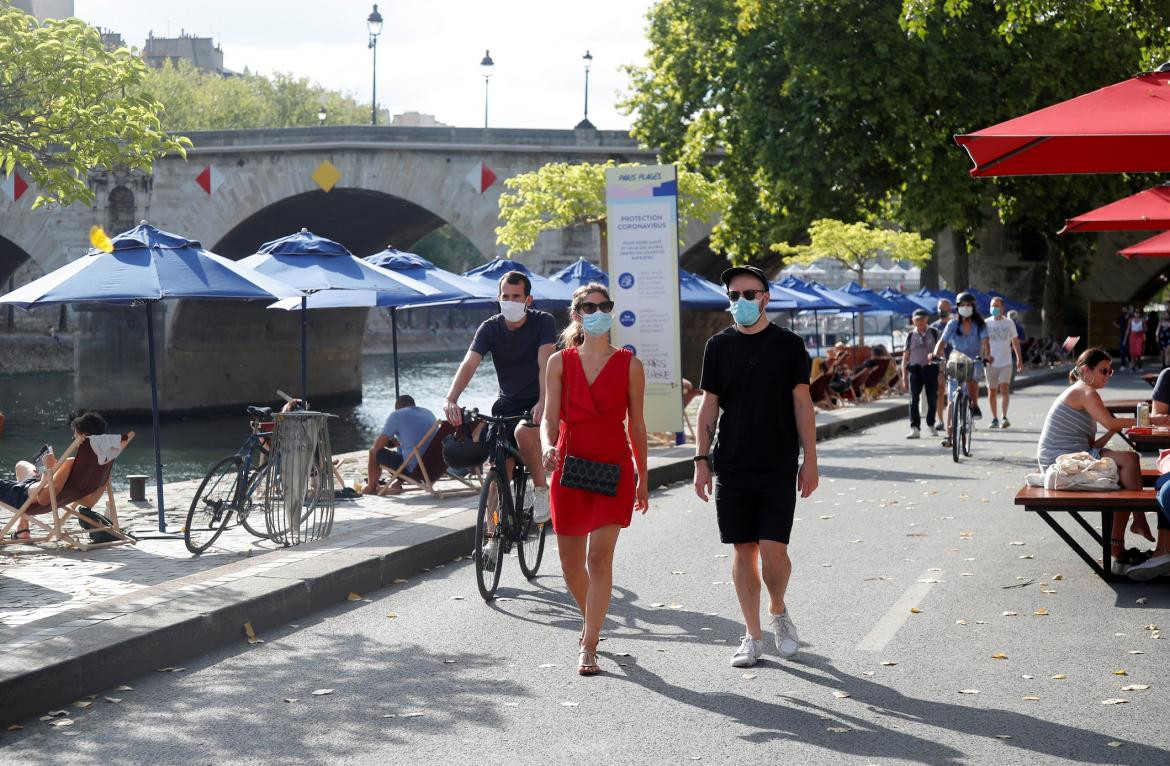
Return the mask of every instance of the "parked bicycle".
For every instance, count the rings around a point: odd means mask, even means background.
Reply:
[[[269,537],[263,517],[265,492],[279,491],[279,482],[268,482],[269,472],[278,469],[279,458],[272,455],[271,450],[275,419],[271,407],[247,406],[246,411],[250,425],[250,433],[238,451],[216,462],[202,480],[192,500],[183,530],[185,546],[192,553],[198,555],[207,550],[230,525],[233,518],[251,534],[263,540]],[[295,410],[304,409],[305,404],[278,391]]]
[[[478,508],[473,556],[479,592],[485,601],[490,601],[495,597],[505,557],[514,545],[517,549],[520,569],[527,579],[535,578],[542,561],[548,524],[533,521],[534,494],[529,472],[524,465],[518,450],[509,437],[524,416],[496,417],[481,414],[476,410],[463,410],[463,422],[468,423],[482,422],[489,425],[487,443],[474,443],[485,452],[489,466],[485,473]],[[509,459],[512,463],[510,482],[507,473]]]

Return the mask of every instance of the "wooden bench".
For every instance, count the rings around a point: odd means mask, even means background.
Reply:
[[[1113,512],[1158,512],[1155,492],[1151,489],[1098,492],[1049,490],[1037,487],[1025,486],[1016,495],[1014,504],[1036,514],[1047,523],[1070,548],[1076,553],[1104,580],[1123,579],[1112,575],[1111,535]],[[1049,514],[1065,512],[1084,529],[1101,548],[1101,564]],[[1099,532],[1080,514],[1087,512],[1099,512],[1102,518]],[[1158,475],[1157,471],[1143,471],[1143,483],[1149,488]]]

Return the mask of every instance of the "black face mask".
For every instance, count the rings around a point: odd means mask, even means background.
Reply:
[[[945,318],[949,317],[951,312],[947,311],[940,311],[939,314],[940,318],[946,319]]]

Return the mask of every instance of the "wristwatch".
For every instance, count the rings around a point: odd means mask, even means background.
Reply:
[[[693,462],[697,463],[701,461],[705,461],[710,464],[709,456],[705,454],[700,454],[702,455],[697,455],[693,457]]]

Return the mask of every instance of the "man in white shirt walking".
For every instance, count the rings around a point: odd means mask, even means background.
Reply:
[[[1013,351],[1015,356],[1015,368],[1017,372],[1022,370],[1022,358],[1017,330],[1014,322],[1005,315],[1003,298],[996,297],[991,300],[990,309],[991,316],[985,321],[989,341],[991,362],[985,366],[985,371],[992,418],[989,428],[1009,428],[1008,410],[1013,366]],[[997,393],[1002,402],[1002,407],[997,410]]]

